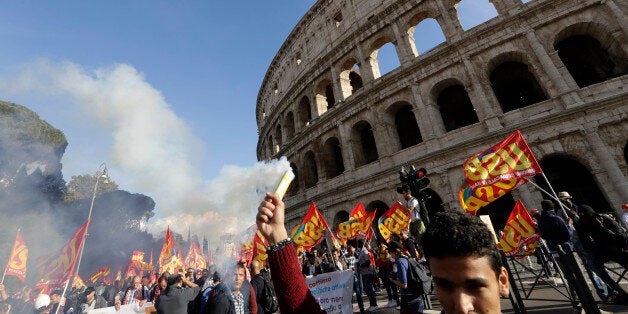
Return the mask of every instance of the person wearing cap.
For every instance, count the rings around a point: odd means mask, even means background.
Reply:
[[[500,253],[493,235],[489,229],[479,218],[457,210],[452,210],[436,214],[435,218],[427,229],[422,240],[425,257],[429,263],[436,295],[446,313],[501,313],[500,297],[504,297],[509,295],[508,273],[503,266]]]
[[[573,220],[575,223],[579,218],[579,206],[573,202],[572,196],[566,191],[562,191],[558,193],[558,197],[561,203],[566,206],[567,218],[564,214],[561,209],[558,214],[558,215],[566,221],[569,219]]]
[[[395,260],[397,270],[396,277],[391,277],[390,280],[393,284],[399,287],[400,307],[401,313],[422,313],[424,309],[424,301],[423,296],[419,291],[415,291],[408,286],[408,275],[410,271],[410,265],[407,256],[403,256],[403,248],[402,244],[396,241],[390,241],[387,248],[390,254]]]
[[[83,294],[85,302],[81,304],[80,309],[81,307],[81,313],[87,313],[91,310],[96,309],[107,307],[107,303],[105,299],[101,296],[96,294],[95,288],[92,285],[85,290]]]

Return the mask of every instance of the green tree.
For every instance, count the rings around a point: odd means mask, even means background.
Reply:
[[[82,199],[91,199],[94,192],[94,188],[96,184],[96,179],[100,180],[98,183],[98,188],[96,192],[96,197],[104,193],[111,192],[119,190],[118,185],[114,182],[104,178],[99,178],[97,173],[93,175],[88,174],[84,175],[72,176],[66,187],[66,193],[64,196],[64,201],[69,202]]]

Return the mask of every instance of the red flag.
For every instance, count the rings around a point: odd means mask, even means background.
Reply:
[[[367,215],[363,205],[360,201],[356,206],[351,213],[348,221],[340,223],[336,232],[338,238],[343,239],[353,239],[361,235],[366,237],[369,233],[369,229],[375,217],[376,212],[374,211]]]
[[[327,223],[318,210],[314,202],[312,202],[309,208],[308,212],[299,225],[295,226],[291,233],[291,237],[296,244],[308,249],[316,245],[322,241],[324,234],[324,230],[329,228]]]
[[[5,275],[12,275],[18,277],[22,283],[25,281],[28,252],[28,249],[24,241],[21,236],[19,228],[16,237],[5,271]]]
[[[541,236],[536,229],[534,222],[520,200],[517,200],[514,208],[511,213],[503,230],[503,235],[498,245],[499,248],[504,251],[506,256],[523,255],[528,255],[534,252]]]
[[[467,179],[468,186],[472,189],[482,186],[492,185],[497,182],[511,180],[531,176],[542,172],[542,171],[537,161],[522,135],[518,129],[502,142],[467,159],[463,165],[464,172]]]
[[[80,226],[68,242],[62,249],[58,257],[45,265],[41,271],[42,277],[36,286],[47,285],[53,287],[61,285],[70,278],[73,272],[75,264],[78,258],[79,253],[84,242],[85,234],[90,222],[89,218],[82,226]]]
[[[410,212],[398,203],[394,203],[394,205],[379,218],[378,223],[378,228],[381,234],[385,241],[389,241],[391,234],[400,234],[402,230],[406,229],[410,222]]]

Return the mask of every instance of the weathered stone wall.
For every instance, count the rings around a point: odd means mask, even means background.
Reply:
[[[534,0],[524,4],[519,0],[493,0],[498,16],[465,32],[460,25],[453,0],[398,1],[394,0],[320,0],[305,14],[284,43],[270,65],[259,92],[256,111],[259,132],[258,159],[263,160],[285,156],[297,167],[299,190],[286,197],[289,224],[295,224],[304,214],[313,199],[330,223],[340,210],[350,211],[357,202],[380,201],[389,205],[396,199],[399,166],[412,164],[429,169],[432,189],[443,199],[446,208],[459,208],[457,193],[464,183],[462,164],[468,157],[500,141],[515,130],[521,130],[538,159],[555,154],[566,155],[578,161],[587,168],[611,205],[616,208],[628,200],[627,164],[624,156],[628,135],[627,74],[580,88],[553,48],[557,42],[572,35],[583,34],[596,38],[611,54],[626,62],[628,55],[626,5],[616,0]],[[526,64],[548,100],[505,112],[492,89],[490,73],[505,60]],[[463,85],[479,121],[447,132],[437,102],[437,97],[443,89],[454,84]],[[394,113],[403,104],[410,104],[423,140],[418,144],[402,149],[395,124]],[[415,26],[426,18],[433,18],[439,23],[446,41],[424,54],[417,53],[412,32]],[[375,139],[378,159],[365,165],[356,149],[356,125],[368,121]],[[384,43],[394,44],[401,66],[380,77],[376,57],[377,51]],[[345,170],[337,176],[326,176],[329,156],[324,145],[331,137],[339,140]],[[543,196],[535,189],[525,184],[512,193],[530,207],[536,207]],[[312,187],[305,187],[306,152],[313,152],[318,179]],[[348,76],[354,64],[358,64],[363,87],[352,93]],[[329,84],[335,101],[332,106],[327,106],[324,88]],[[301,105],[305,96],[310,107]]]

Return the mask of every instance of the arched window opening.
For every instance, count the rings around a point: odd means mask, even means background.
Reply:
[[[379,218],[391,207],[384,202],[380,200],[376,200],[369,203],[368,204],[365,208],[366,214],[376,211],[375,218],[372,223],[373,230],[376,232],[376,236],[378,239],[382,239],[381,233],[379,231],[378,224]]]
[[[339,140],[334,137],[329,139],[325,143],[324,148],[322,156],[323,165],[325,172],[327,178],[332,178],[337,176],[343,173],[345,169],[342,154],[342,152]]]
[[[400,65],[399,57],[398,57],[395,46],[392,42],[389,42],[384,44],[373,50],[370,60],[371,66],[373,73],[373,77],[376,79],[399,67]]]
[[[408,32],[409,38],[414,55],[416,57],[429,51],[446,41],[445,36],[439,23],[434,18],[424,18],[417,24],[409,29]]]
[[[624,147],[624,159],[626,164],[628,165],[628,143],[626,143],[626,145]]]
[[[325,80],[318,85],[317,90],[316,101],[318,109],[320,115],[327,111],[329,109],[333,108],[335,102],[335,98],[333,92],[333,87],[331,81]]]
[[[293,196],[297,194],[299,190],[300,185],[299,182],[299,173],[296,164],[291,162],[290,166],[295,176],[286,193],[290,196]]]
[[[362,166],[377,160],[379,158],[374,136],[372,128],[370,124],[365,121],[361,121],[354,126],[352,134],[353,144],[353,151],[354,151],[356,167]]]
[[[350,60],[345,63],[342,71],[339,76],[340,83],[343,97],[346,99],[358,90],[363,87],[363,83],[360,69],[359,65],[354,60]]]
[[[334,217],[333,226],[333,230],[335,233],[337,229],[338,231],[338,225],[349,220],[350,215],[347,211],[343,210],[340,210]]]
[[[333,87],[331,83],[330,83],[325,86],[325,95],[327,104],[327,108],[330,109],[334,107],[335,103],[335,99],[333,89]]]
[[[528,70],[528,66],[523,63],[511,61],[500,63],[490,74],[490,79],[493,90],[504,112],[506,112],[525,107],[547,99],[544,93],[533,74]]]
[[[614,212],[608,201],[606,199],[588,169],[576,160],[564,155],[551,155],[540,160],[540,165],[553,188],[557,193],[561,191],[567,191],[573,198],[574,203],[579,204],[585,204],[590,206],[598,212]],[[549,188],[541,175],[536,175],[535,182],[544,190],[549,191]],[[544,194],[542,198],[548,198]]]
[[[271,134],[268,138],[267,143],[266,141],[267,146],[267,150],[269,158],[273,156],[275,152],[274,153],[273,144],[273,138]]]
[[[298,108],[298,114],[300,125],[303,127],[309,125],[309,123],[312,117],[311,110],[310,102],[309,97],[305,96],[300,100]]]
[[[626,74],[626,69],[622,66],[621,62],[617,62],[601,44],[597,39],[587,35],[576,35],[564,39],[558,42],[554,47],[560,58],[579,87],[584,87],[611,79]]]
[[[310,188],[314,186],[318,183],[318,171],[316,163],[316,159],[314,154],[312,151],[308,151],[305,155],[304,160],[304,173],[305,187]]]
[[[275,140],[275,153],[279,152],[281,148],[282,144],[282,129],[280,124],[278,124],[275,129],[275,136],[274,134]]]
[[[412,105],[408,104],[398,110],[395,115],[395,124],[401,147],[403,149],[413,146],[422,142],[422,137],[414,114]]]
[[[477,211],[476,216],[485,215],[489,215],[491,222],[496,230],[502,230],[505,226],[508,218],[515,204],[514,196],[509,192],[487,205],[481,208]]]
[[[425,205],[428,212],[428,216],[430,221],[434,221],[435,215],[441,212],[444,212],[445,210],[443,201],[439,194],[430,188],[426,188],[423,192],[426,198]]]
[[[286,114],[286,116],[284,120],[284,127],[286,135],[287,140],[290,141],[294,135],[295,133],[294,119],[294,115],[291,111]]]
[[[458,13],[458,18],[464,30],[468,30],[493,18],[498,16],[498,13],[493,4],[488,0],[468,0],[462,1],[455,7]]]
[[[437,97],[437,104],[442,117],[445,128],[447,132],[479,122],[477,115],[469,97],[463,85],[453,85],[442,90]]]

